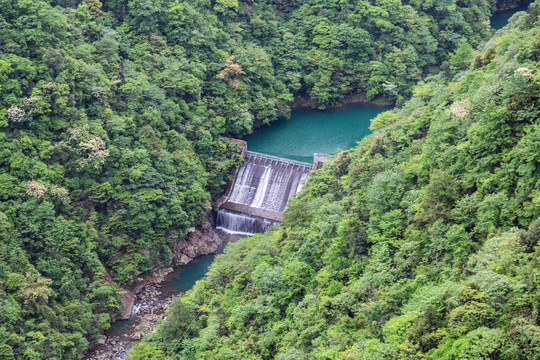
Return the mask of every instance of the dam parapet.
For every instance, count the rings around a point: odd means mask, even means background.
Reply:
[[[325,154],[315,153],[313,155],[313,159],[312,170],[317,170],[321,168],[326,161],[329,155]]]

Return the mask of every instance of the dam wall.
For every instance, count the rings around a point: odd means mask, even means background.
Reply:
[[[244,155],[245,161],[238,169],[225,196],[219,200],[216,227],[230,233],[251,234],[262,232],[270,226],[282,221],[287,202],[293,195],[299,192],[307,179],[314,165],[312,164],[245,150]]]

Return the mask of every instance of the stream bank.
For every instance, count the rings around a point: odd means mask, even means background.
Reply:
[[[156,268],[152,274],[146,274],[140,277],[138,283],[132,287],[125,289],[125,294],[121,295],[124,307],[120,320],[124,320],[129,319],[132,315],[134,306],[136,302],[136,297],[144,288],[157,284],[162,283],[167,275],[173,271],[174,267],[176,267],[188,264],[200,256],[214,254],[222,250],[225,246],[229,239],[218,235],[211,219],[209,219],[198,228],[193,231],[185,238],[172,243],[168,246],[172,256],[170,266],[161,268]],[[113,278],[109,275],[106,281],[111,283]]]
[[[166,318],[166,311],[176,296],[192,288],[196,281],[203,278],[217,254],[211,254],[198,257],[186,265],[176,267],[165,276],[156,277],[156,283],[146,283],[135,296],[133,309],[128,319],[116,321],[98,343],[96,347],[86,354],[83,359],[90,360],[103,360],[107,359],[120,360],[125,358],[133,343],[139,342],[147,335],[153,331],[158,321]]]
[[[176,295],[164,295],[161,290],[161,284],[156,284],[147,286],[139,293],[135,297],[135,305],[130,318],[125,320],[120,320],[114,323],[110,330],[100,340],[95,348],[85,355],[83,359],[92,360],[121,360],[125,358],[133,343],[141,342],[142,338],[154,330],[158,320],[165,318],[167,309]]]
[[[377,96],[375,99],[368,101],[366,98],[364,93],[355,93],[347,95],[344,99],[343,103],[337,106],[332,106],[322,110],[318,108],[318,105],[316,101],[312,99],[307,95],[302,95],[296,96],[294,100],[290,106],[292,111],[303,109],[308,109],[322,111],[334,110],[352,105],[357,105],[359,104],[386,107],[394,106],[396,104],[392,101],[390,101],[381,95]]]
[[[158,321],[166,317],[166,310],[177,295],[190,289],[196,281],[204,277],[216,254],[222,251],[228,242],[238,240],[216,230],[212,221],[209,220],[190,233],[186,238],[173,243],[169,247],[172,254],[171,266],[157,269],[151,274],[140,276],[138,284],[128,289],[121,297],[124,303],[124,310],[121,318],[112,324],[110,329],[102,336],[97,345],[82,358],[88,360],[103,360],[108,359],[119,360],[124,359],[133,343],[140,342],[142,338],[153,331]],[[112,282],[112,277],[108,273],[104,280]]]

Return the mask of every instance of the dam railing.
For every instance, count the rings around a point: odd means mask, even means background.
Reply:
[[[285,163],[309,168],[310,169],[312,168],[312,164],[307,162],[303,162],[295,160],[288,159],[266,154],[250,151],[246,151],[246,155],[248,155],[265,159],[268,159],[278,161],[282,163]]]

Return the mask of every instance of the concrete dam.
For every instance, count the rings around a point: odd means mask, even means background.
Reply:
[[[238,170],[226,194],[219,203],[216,224],[217,228],[230,233],[249,235],[263,232],[270,226],[281,222],[287,202],[292,196],[300,191],[312,169],[320,167],[320,161],[312,164],[249,151],[245,143],[242,153],[245,160]]]

